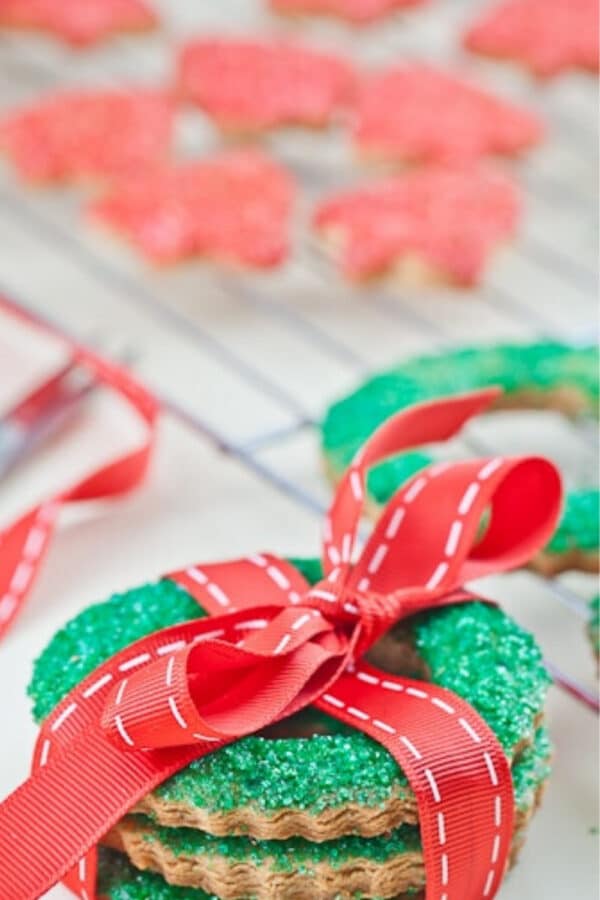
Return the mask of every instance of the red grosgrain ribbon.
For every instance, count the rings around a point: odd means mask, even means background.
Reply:
[[[105,499],[123,494],[134,488],[142,481],[152,454],[158,408],[157,401],[122,368],[80,347],[72,347],[72,361],[81,364],[91,371],[95,380],[115,390],[129,402],[147,426],[147,436],[141,445],[104,465],[74,485],[41,502],[0,533],[0,640],[11,626],[32,586],[51,538],[59,511],[63,504]],[[0,307],[3,311],[14,312],[10,306],[6,306],[0,297]]]
[[[36,747],[32,776],[0,806],[0,884],[2,900],[34,899],[61,878],[83,900],[95,898],[96,859],[94,845],[141,797],[192,760],[281,719],[312,703],[384,744],[405,771],[417,797],[427,880],[426,900],[477,900],[495,896],[504,874],[513,831],[513,791],[508,761],[491,730],[466,702],[435,685],[387,675],[363,663],[360,655],[394,622],[417,611],[471,598],[461,587],[466,580],[521,565],[551,537],[559,512],[561,492],[557,470],[543,458],[497,458],[436,465],[417,475],[393,497],[360,555],[355,545],[369,466],[412,445],[451,438],[471,416],[485,409],[498,392],[489,390],[407,409],[386,422],[368,442],[341,481],[328,517],[324,546],[325,579],[312,588],[290,564],[269,555],[187,569],[169,576],[190,591],[210,617],[165,629],[139,641],[101,665],[60,703],[43,725]],[[483,512],[490,514],[484,537],[477,539]]]

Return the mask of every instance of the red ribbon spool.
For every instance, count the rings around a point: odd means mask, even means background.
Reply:
[[[43,726],[37,743],[32,776],[0,806],[0,883],[3,900],[36,898],[60,878],[84,900],[95,897],[96,861],[94,845],[114,823],[155,786],[193,760],[312,704],[370,735],[385,746],[403,768],[417,797],[426,873],[426,900],[486,900],[495,896],[504,875],[513,832],[514,804],[509,764],[494,734],[467,702],[435,685],[387,675],[361,662],[362,653],[395,621],[424,609],[473,599],[461,586],[469,580],[522,565],[551,537],[560,511],[561,487],[556,467],[542,458],[498,458],[435,465],[409,481],[389,503],[356,561],[357,532],[364,501],[366,472],[373,464],[410,446],[447,439],[496,398],[498,391],[488,390],[409,408],[387,421],[365,445],[340,483],[326,523],[323,581],[312,588],[290,564],[269,555],[189,569],[170,575],[193,595],[211,617],[162,630],[133,644],[102,665],[65,698]],[[489,512],[486,532],[478,538],[483,512]]]

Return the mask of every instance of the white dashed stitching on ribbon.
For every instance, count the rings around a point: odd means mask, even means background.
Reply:
[[[49,503],[41,506],[29,531],[23,547],[22,556],[13,573],[8,589],[0,601],[0,624],[9,620],[17,606],[19,600],[28,588],[35,571],[35,567],[44,548],[47,543],[49,528],[55,517],[58,507],[56,503]]]
[[[227,595],[218,585],[209,579],[207,575],[202,570],[197,567],[191,567],[186,570],[187,576],[200,585],[205,587],[207,591],[217,602],[221,606],[225,608],[231,606],[230,598]]]

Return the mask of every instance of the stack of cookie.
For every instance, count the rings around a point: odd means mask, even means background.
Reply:
[[[309,709],[259,735],[247,737],[194,762],[149,794],[103,838],[98,893],[107,900],[203,900],[213,898],[257,898],[261,900],[357,898],[413,898],[421,896],[426,880],[415,797],[403,772],[384,747],[317,710]],[[537,805],[549,770],[549,745],[542,717],[548,680],[536,642],[498,608],[478,602],[429,611],[398,626],[371,649],[370,658],[382,670],[423,680],[422,701],[428,702],[427,681],[444,686],[470,702],[492,727],[511,762],[516,806],[512,861],[523,842],[526,826]],[[55,636],[36,663],[30,691],[38,721],[49,715],[60,699],[97,665],[123,647],[158,628],[204,615],[194,599],[177,584],[166,579],[116,596],[83,612]],[[319,579],[321,566],[315,561],[293,562],[311,582]]]

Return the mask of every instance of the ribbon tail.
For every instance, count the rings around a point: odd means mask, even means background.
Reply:
[[[95,900],[98,866],[98,850],[94,848],[84,855],[74,867],[66,874],[62,880],[62,884],[71,892],[82,900]]]
[[[19,612],[25,597],[33,584],[43,557],[51,538],[59,503],[49,502],[38,506],[29,511],[0,536],[2,543],[2,561],[0,567],[0,641]]]
[[[164,751],[124,753],[110,742],[98,729],[94,728],[29,778],[0,805],[2,828],[0,835],[0,871],[2,875],[2,900],[36,900],[79,864],[83,854],[93,848],[111,826],[115,823],[143,796],[183,766],[213,749],[210,745]]]
[[[425,898],[429,900],[444,898],[493,898],[500,887],[507,863],[513,834],[514,808],[512,781],[508,762],[496,737],[471,707],[455,695],[432,684],[389,676],[361,663],[353,673],[345,674],[316,704],[321,710],[361,730],[386,747],[404,771],[417,799],[424,861],[427,876]]]

